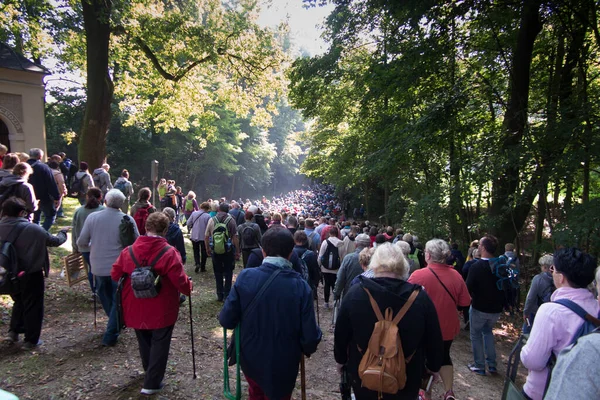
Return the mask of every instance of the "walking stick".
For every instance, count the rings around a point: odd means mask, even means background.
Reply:
[[[319,305],[318,296],[318,295],[315,289],[313,292],[313,297],[316,303],[316,308],[317,322],[320,327]]]
[[[189,306],[190,321],[191,343],[192,350],[193,372],[193,379],[197,379],[196,370],[195,356],[194,337],[193,328],[192,307],[192,303],[191,290],[190,293],[188,300]]]
[[[302,354],[301,359],[301,392],[302,400],[306,400],[306,383],[305,362],[305,358],[304,354]]]
[[[94,329],[97,329],[97,298],[96,287],[95,278],[92,274],[92,282],[93,282],[92,286],[94,303]]]

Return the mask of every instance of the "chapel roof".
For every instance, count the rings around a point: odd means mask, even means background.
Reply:
[[[33,62],[29,60],[22,55],[18,53],[5,43],[0,42],[0,68],[3,68],[21,71],[39,73],[47,75],[51,72],[41,65]]]

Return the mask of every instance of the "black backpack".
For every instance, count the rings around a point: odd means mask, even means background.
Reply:
[[[259,247],[259,245],[257,242],[257,235],[255,229],[250,225],[245,225],[242,230],[242,234],[243,250],[250,250]]]
[[[328,239],[327,242],[327,246],[324,254],[321,259],[321,263],[323,267],[329,270],[336,270],[340,268],[340,262],[339,251],[337,247],[332,244]]]
[[[126,215],[124,215],[119,226],[119,239],[123,247],[131,246],[136,240],[135,233],[135,224],[134,220],[130,217]]]
[[[18,223],[10,232],[5,240],[0,241],[0,294],[16,294],[20,292],[19,282],[20,278],[24,275],[24,271],[20,269],[18,261],[18,256],[14,247],[14,243],[28,224],[26,223]]]
[[[157,296],[160,290],[161,284],[161,276],[156,274],[154,267],[160,258],[172,247],[168,245],[166,245],[149,265],[146,264],[140,265],[134,255],[132,246],[129,246],[128,249],[130,256],[135,265],[135,269],[131,274],[131,286],[134,296],[139,299],[148,298],[153,298]]]
[[[83,191],[83,184],[82,180],[84,179],[86,175],[84,175],[80,178],[77,177],[77,175],[73,175],[73,180],[70,186],[70,193],[72,197],[78,197],[84,194]]]
[[[20,182],[17,183],[12,185],[6,186],[0,186],[0,207],[1,207],[5,200],[12,196],[14,196],[17,194],[18,188],[23,184]]]

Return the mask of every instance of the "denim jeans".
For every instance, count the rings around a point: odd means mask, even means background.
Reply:
[[[475,365],[476,368],[485,369],[485,364],[487,361],[488,367],[496,368],[496,354],[493,334],[492,330],[501,313],[486,313],[476,310],[471,305],[470,312],[470,336]]]
[[[44,221],[42,226],[47,232],[55,222],[56,214],[56,209],[54,208],[54,204],[51,200],[50,202],[43,202],[45,203],[40,202],[38,206],[38,210],[33,214],[33,223],[38,224],[40,223],[42,212],[44,215]]]
[[[96,284],[96,291],[103,308],[107,316],[109,317],[107,327],[102,342],[105,345],[114,345],[119,337],[116,303],[116,295],[117,283],[112,280],[110,276],[95,276]]]
[[[233,250],[224,254],[218,254],[212,253],[212,258],[214,274],[216,282],[216,286],[217,298],[224,301],[227,297],[231,289],[233,272],[235,265],[235,254]]]

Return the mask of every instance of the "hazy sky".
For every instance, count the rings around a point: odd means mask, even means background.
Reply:
[[[319,7],[303,8],[302,0],[267,0],[261,12],[259,20],[259,24],[269,27],[273,27],[283,21],[288,21],[290,28],[293,41],[298,48],[302,48],[306,50],[312,55],[321,54],[326,50],[326,44],[320,37],[324,20],[334,8],[330,5]]]

